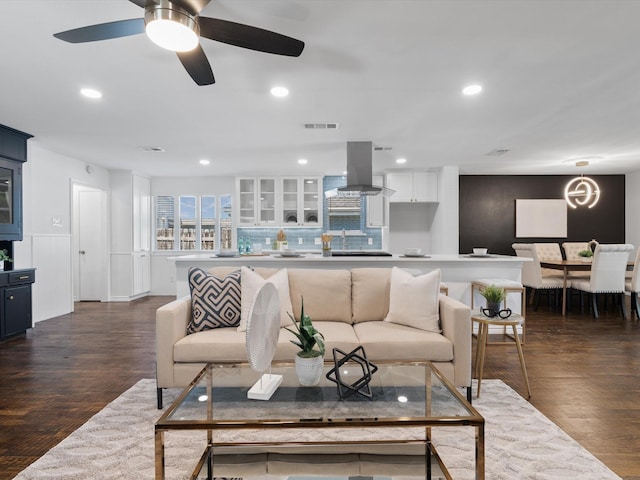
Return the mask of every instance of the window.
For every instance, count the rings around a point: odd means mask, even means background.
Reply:
[[[154,196],[155,244],[155,250],[174,250],[184,251],[213,250],[221,248],[231,248],[232,242],[232,195],[214,196],[210,195],[196,196]],[[179,225],[178,229],[173,228],[175,224]]]
[[[156,250],[174,250],[174,200],[172,196],[157,196],[155,199],[155,228]]]

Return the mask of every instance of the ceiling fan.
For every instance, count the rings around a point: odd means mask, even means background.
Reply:
[[[220,19],[198,16],[210,0],[128,0],[146,10],[143,18],[129,19],[93,25],[74,29],[54,34],[57,39],[72,43],[81,43],[104,40],[146,33],[152,41],[162,47],[176,52],[179,59],[196,84],[201,86],[215,83],[214,76],[209,62],[199,42],[199,37],[202,37],[240,47],[267,53],[297,57],[302,53],[305,44],[301,41],[278,33],[247,25]]]

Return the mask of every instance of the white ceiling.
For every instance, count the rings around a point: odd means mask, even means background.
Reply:
[[[283,57],[250,51],[205,39],[200,40],[216,76],[216,85],[196,87],[174,54],[152,44],[144,35],[84,44],[69,44],[53,38],[53,33],[93,24],[143,16],[143,10],[126,0],[0,0],[0,123],[32,134],[44,148],[103,167],[130,169],[151,175],[340,174],[346,167],[346,141],[368,140],[393,150],[374,153],[374,171],[396,167],[395,157],[407,157],[406,169],[458,165],[461,173],[538,173],[542,174],[623,173],[640,170],[640,0],[494,0],[213,0],[201,14],[270,29],[302,40],[307,44],[300,58]],[[87,100],[77,93],[85,85],[104,91],[100,101]],[[303,123],[339,122],[339,130],[303,130]],[[485,90],[477,97],[464,97],[460,90],[469,83],[481,83]],[[271,97],[268,89],[277,84],[286,85],[292,93],[285,100]],[[579,170],[571,160],[581,157],[602,157]],[[489,151],[505,148],[510,152],[500,157],[486,156]],[[139,147],[160,146],[164,153],[141,152]],[[204,168],[198,164],[200,158],[210,158],[212,164]],[[298,158],[309,159],[305,167],[297,165]]]

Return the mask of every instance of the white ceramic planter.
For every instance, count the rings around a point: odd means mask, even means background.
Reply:
[[[304,386],[310,386],[317,385],[322,377],[324,361],[322,356],[320,356],[309,358],[303,358],[296,355],[295,360],[295,365],[296,371],[300,384]]]

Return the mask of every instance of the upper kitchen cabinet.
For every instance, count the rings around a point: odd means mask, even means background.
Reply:
[[[237,178],[238,206],[238,226],[272,226],[276,225],[276,203],[277,195],[275,178]]]
[[[418,171],[404,171],[400,172],[391,172],[387,173],[387,187],[396,192],[388,198],[390,203],[409,203],[432,202],[438,202],[438,181],[437,174],[432,172]]]
[[[0,239],[9,241],[22,240],[23,236],[22,209],[22,164],[27,161],[27,141],[32,135],[0,125]]]
[[[281,190],[282,200],[279,218],[278,219],[282,226],[310,226],[317,227],[322,225],[321,190],[321,182],[319,177],[283,177],[281,180]]]

